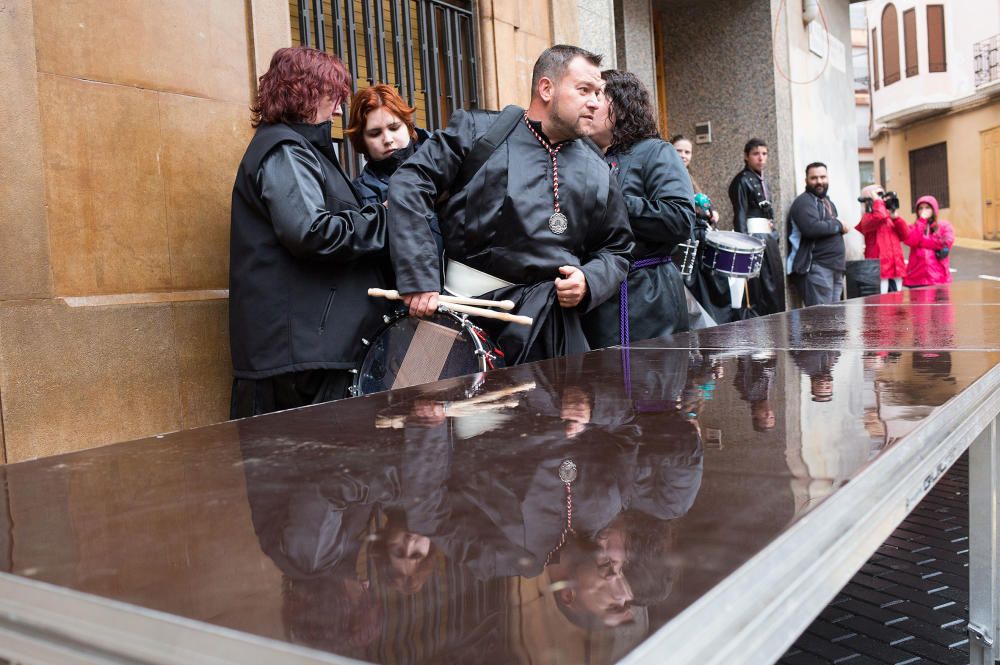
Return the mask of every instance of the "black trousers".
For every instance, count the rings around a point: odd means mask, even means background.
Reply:
[[[348,391],[353,382],[354,374],[346,370],[321,369],[288,373],[260,379],[248,379],[234,378],[232,386],[230,419],[242,418],[340,399],[349,396]]]

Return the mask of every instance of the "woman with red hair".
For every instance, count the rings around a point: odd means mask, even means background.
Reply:
[[[378,84],[357,92],[352,101],[347,134],[354,148],[366,157],[366,164],[361,174],[352,181],[364,204],[387,202],[390,179],[400,165],[416,152],[429,135],[425,130],[415,127],[413,116],[416,109],[407,105],[394,87],[384,84]],[[443,242],[437,218],[433,216],[429,221],[439,256],[443,253]]]
[[[385,84],[380,84],[358,91],[352,101],[347,134],[354,148],[368,159],[362,174],[352,182],[358,190],[364,203],[381,203],[387,199],[389,179],[399,165],[412,155],[429,135],[426,131],[415,127],[413,119],[415,108],[408,106],[393,87]]]
[[[267,72],[260,77],[257,98],[251,109],[256,132],[238,169],[232,199],[230,261],[230,340],[234,377],[230,417],[237,418],[345,397],[355,369],[363,358],[362,338],[376,328],[387,310],[384,301],[367,298],[368,287],[390,287],[386,245],[386,210],[382,205],[363,206],[341,166],[331,141],[331,123],[350,93],[351,78],[338,58],[311,48],[283,48],[275,52]]]

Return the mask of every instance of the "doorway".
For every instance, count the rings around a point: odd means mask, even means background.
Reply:
[[[1000,126],[981,133],[981,158],[983,221],[983,239],[994,240],[1000,239]]]

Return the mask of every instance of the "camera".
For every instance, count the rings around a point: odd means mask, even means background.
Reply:
[[[879,196],[885,203],[886,209],[890,212],[894,212],[899,209],[900,205],[898,195],[895,191],[889,191],[887,192],[882,192]],[[864,204],[866,213],[872,213],[874,200],[870,197],[858,197],[857,201]]]
[[[945,246],[935,251],[935,255],[938,260],[941,261],[948,257],[950,253],[950,248],[947,246]]]

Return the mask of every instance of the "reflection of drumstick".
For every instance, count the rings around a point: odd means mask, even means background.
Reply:
[[[507,311],[512,310],[515,306],[514,301],[507,300],[499,301],[470,298],[440,294],[438,299],[442,302],[452,304],[458,304],[481,307],[493,307]],[[371,288],[367,291],[369,296],[378,297],[382,297],[392,300],[401,300],[401,297],[396,290],[384,290],[376,288]]]
[[[515,315],[505,312],[498,312],[488,309],[450,302],[443,300],[452,297],[443,295],[438,298],[443,301],[441,306],[446,309],[479,317],[496,319],[529,326],[533,324],[533,318],[525,316]],[[402,298],[397,291],[372,288],[367,291],[370,296],[377,297],[383,297],[390,300],[401,300]]]
[[[453,404],[472,405],[479,404],[492,401],[515,394],[536,389],[536,383],[532,381],[501,389],[489,391],[476,396],[459,401],[453,402]]]
[[[445,404],[443,416],[448,417],[468,417],[494,411],[500,411],[515,408],[521,403],[517,400],[513,399],[494,403],[484,404],[473,407],[461,403]],[[390,416],[382,415],[376,415],[375,422],[376,429],[403,429],[406,425],[408,417],[404,414]]]
[[[467,399],[443,403],[445,416],[454,417],[462,417],[471,415],[476,413],[501,410],[518,407],[519,403],[518,399],[505,399],[514,395],[536,389],[536,383],[532,381],[501,389],[487,392]],[[375,420],[376,428],[381,429],[402,429],[406,423],[406,415],[399,415],[377,415]]]

